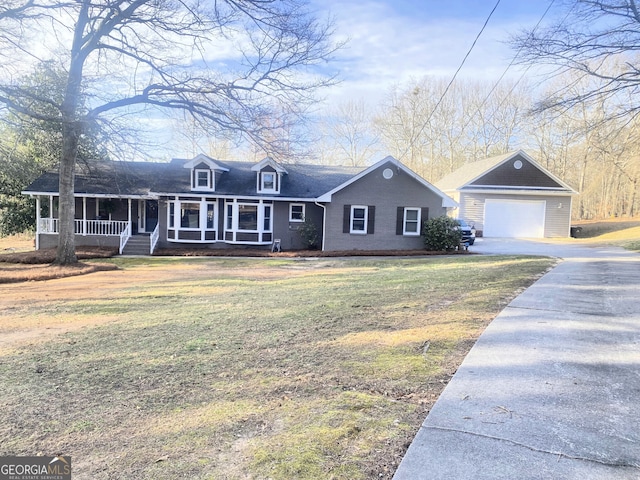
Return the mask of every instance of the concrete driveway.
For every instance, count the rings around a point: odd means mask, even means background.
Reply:
[[[514,300],[487,328],[460,367],[424,422],[395,475],[395,480],[434,479],[581,479],[639,479],[640,472],[640,255],[612,247],[591,247],[562,242],[479,239],[471,251],[488,254],[498,253],[548,255],[563,258],[560,264]]]

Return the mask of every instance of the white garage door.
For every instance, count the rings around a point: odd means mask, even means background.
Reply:
[[[544,237],[544,228],[546,201],[533,201],[503,200],[487,199],[485,202],[485,211],[483,235],[487,237],[541,238]]]

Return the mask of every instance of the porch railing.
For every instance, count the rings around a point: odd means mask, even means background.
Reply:
[[[125,246],[127,242],[131,236],[131,225],[127,222],[125,222],[126,226],[124,230],[120,233],[120,237],[119,254],[121,255]]]
[[[130,229],[129,222],[126,221],[94,220],[75,220],[75,233],[80,234],[87,235],[114,236],[121,235],[125,230]]]
[[[158,242],[159,238],[159,224],[157,224],[155,228],[150,237],[150,255],[152,255]]]
[[[128,221],[91,220],[75,219],[74,224],[75,234],[82,235],[115,236],[121,235],[125,230],[129,229],[129,237],[130,235],[130,225]],[[41,218],[38,225],[38,232],[55,234],[59,233],[60,220],[56,218]]]
[[[41,218],[39,221],[37,231],[40,233],[59,233],[59,219],[53,218]]]

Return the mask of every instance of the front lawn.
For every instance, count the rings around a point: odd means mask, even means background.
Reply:
[[[49,281],[0,285],[0,455],[71,454],[74,479],[357,479],[390,478],[428,411],[479,334],[507,303],[553,264],[551,259],[514,257],[462,256],[398,259],[109,259],[120,269]]]

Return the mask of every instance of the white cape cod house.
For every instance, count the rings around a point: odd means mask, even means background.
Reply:
[[[236,248],[240,246],[259,248],[303,249],[307,246],[299,230],[306,220],[316,226],[319,238],[317,248],[324,250],[390,250],[423,248],[422,225],[426,219],[446,214],[457,203],[391,156],[369,167],[343,167],[301,164],[281,164],[267,157],[258,163],[221,161],[200,154],[192,159],[177,159],[164,163],[107,161],[79,168],[75,181],[75,229],[77,245],[118,247],[121,253],[151,254],[158,248]],[[22,192],[36,198],[37,220],[36,249],[58,246],[58,173],[45,173]]]

